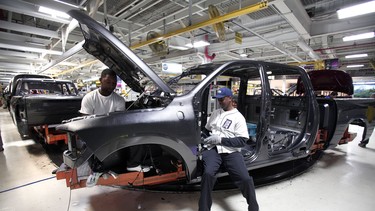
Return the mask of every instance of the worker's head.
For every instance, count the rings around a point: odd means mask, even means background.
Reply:
[[[117,82],[117,78],[116,74],[113,70],[109,69],[106,69],[102,71],[101,76],[99,80],[101,84],[100,93],[105,96],[109,96],[114,90],[116,88]]]
[[[217,99],[222,109],[226,111],[234,109],[233,108],[232,99],[233,95],[232,91],[228,88],[224,87],[218,90],[216,95],[212,97]]]

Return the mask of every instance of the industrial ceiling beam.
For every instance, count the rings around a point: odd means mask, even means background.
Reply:
[[[80,6],[77,6],[72,4],[64,3],[60,1],[42,0],[24,0],[22,1],[28,2],[32,4],[37,5],[37,6],[42,5],[45,7],[59,11],[67,13],[69,10],[76,9],[84,9]]]
[[[300,1],[290,0],[276,0],[272,2],[272,6],[274,6],[276,11],[291,25],[291,27],[302,37],[298,39],[297,44],[310,58],[316,61],[321,59],[305,41],[306,40],[311,38],[310,31],[311,22],[309,17],[302,4]],[[288,52],[289,55],[292,52]],[[294,60],[298,61],[298,57],[297,59]]]
[[[276,41],[272,41],[259,34],[245,26],[235,21],[233,21],[231,22],[238,26],[247,31],[250,32],[266,42],[271,45],[277,50],[282,53],[289,56],[295,60],[298,61],[302,61],[304,60],[294,54],[284,47],[283,47],[281,43]]]
[[[238,54],[228,51],[229,52],[227,52],[224,54],[222,54],[232,59],[246,59],[242,57]]]
[[[60,51],[50,50],[43,48],[32,47],[28,47],[24,45],[20,44],[14,44],[0,43],[0,48],[11,49],[15,50],[26,51],[39,53],[43,53],[55,55],[62,55],[62,52]]]
[[[355,54],[359,54],[366,53],[371,57],[375,58],[375,48],[370,48],[372,47],[365,49],[360,49],[356,50],[350,49],[350,53],[350,55]],[[349,55],[349,53],[346,51],[339,51],[337,52],[336,53],[337,57],[332,57],[335,58],[340,57],[344,57],[348,55]],[[350,59],[348,60],[352,60],[354,59]],[[341,58],[344,59],[346,58]]]
[[[15,75],[19,74],[20,73],[14,72],[12,70],[12,72],[0,70],[0,75],[14,76]]]
[[[31,59],[21,58],[17,58],[13,57],[15,58],[11,58],[11,62],[13,63],[20,64],[34,64],[39,63],[37,64],[46,63],[49,61],[46,59],[33,58]],[[9,56],[1,56],[0,54],[0,62],[9,62],[10,60],[9,61]]]
[[[133,23],[129,21],[125,20],[121,20],[121,21],[114,24],[122,30],[128,31],[128,30],[130,27],[130,25],[135,25],[141,27],[143,27],[143,25],[137,23]],[[91,16],[94,17],[92,18],[98,21],[99,23],[103,23],[104,17],[104,13],[98,11],[95,15]],[[117,20],[117,17],[107,14],[107,17],[111,25],[113,24],[111,23]]]
[[[0,62],[0,65],[1,69],[8,69],[8,70],[12,69],[12,71],[15,69],[20,71],[23,70],[33,71],[34,70],[31,65],[23,64],[18,64],[6,62]]]
[[[273,60],[279,58],[288,58],[288,60],[283,60],[285,61],[281,63],[286,63],[292,60],[291,59],[291,58],[284,54],[280,54],[278,51],[274,51],[274,52],[261,53],[257,53],[249,56],[248,59],[255,60],[263,60],[261,61]]]
[[[196,29],[210,25],[237,17],[244,14],[257,11],[261,9],[267,8],[267,1],[266,1],[253,5],[251,5],[240,10],[237,10],[222,16],[216,17],[218,18],[208,20],[188,27],[181,29],[163,36],[163,40],[171,37],[176,36],[185,32],[191,31]],[[54,65],[47,65],[51,67],[46,68],[44,67],[42,71],[38,72],[40,73],[46,71],[47,69],[52,67]],[[156,37],[155,41],[152,41],[146,44],[141,45],[143,46],[152,43],[159,41]],[[130,48],[135,49],[133,45],[132,47]],[[58,59],[62,61],[64,60]],[[85,66],[84,64],[82,67]]]
[[[129,19],[150,8],[162,1],[163,0],[158,0],[150,2],[148,1],[144,1],[135,5],[131,5],[131,8],[126,9],[123,13],[114,20],[113,19],[110,23],[110,25],[112,25],[116,24],[125,18]]]
[[[239,16],[264,9],[268,7],[268,2],[264,1],[244,8],[239,10],[234,11],[221,16],[198,23],[178,30],[173,32],[168,33],[147,41],[142,42],[138,44],[136,44],[130,47],[132,49],[136,49],[150,44],[155,43],[161,40],[167,39],[171,37],[176,36],[180,34],[188,32],[217,23],[229,20]]]
[[[314,37],[318,37],[320,36],[336,34],[345,32],[349,32],[351,31],[356,32],[359,30],[366,29],[370,29],[368,30],[373,31],[375,27],[374,21],[375,19],[375,13],[371,13],[371,14],[345,19],[334,19],[319,21],[314,21],[311,26],[311,36]]]
[[[8,73],[10,73],[6,75],[17,75],[23,73],[32,73],[32,72],[29,68],[27,69],[22,69],[18,68],[14,69],[8,68],[1,68],[0,66],[0,72],[4,72],[4,74]]]
[[[33,53],[27,53],[15,51],[5,50],[0,50],[0,55],[15,57],[24,58],[32,59],[36,59],[40,58],[39,54]]]
[[[27,41],[25,42],[26,41],[21,41],[17,40],[17,41],[12,40],[8,40],[0,38],[0,43],[5,44],[19,46],[29,47],[31,48],[44,49],[44,50],[48,48],[42,43],[36,43]]]
[[[73,71],[81,68],[87,66],[94,64],[100,61],[96,60],[91,60],[93,61],[89,61],[79,65],[75,67],[61,72],[53,75],[53,77],[55,77],[69,73]]]
[[[69,58],[83,49],[82,44],[83,46],[84,41],[82,41],[64,53],[59,57],[57,59],[42,67],[40,71],[36,72],[39,74],[44,72],[50,68],[51,68],[59,63],[64,61]]]
[[[4,10],[8,10],[9,11],[27,15],[34,17],[40,18],[42,19],[60,23],[66,24],[70,22],[71,21],[63,18],[53,17],[51,15],[45,14],[38,12],[39,6],[34,4],[28,3],[23,1],[11,0],[1,0],[0,8]]]
[[[213,52],[217,55],[221,53],[226,53],[230,51],[236,50],[240,47],[257,48],[264,46],[265,47],[269,45],[268,43],[259,37],[254,36],[250,37],[243,38],[242,45],[235,43],[234,39],[228,40],[224,43],[214,43],[209,46],[209,52]],[[263,36],[272,42],[276,42],[279,39],[286,41],[293,41],[298,40],[298,34],[293,30],[288,31],[284,30],[276,33],[270,33]],[[184,57],[196,54],[196,49],[189,49],[191,50],[180,51],[174,52],[169,54],[162,58],[159,56],[152,56],[154,57],[144,59],[145,62],[149,64],[153,64],[162,60],[167,59],[172,59],[180,57]]]
[[[64,61],[72,56],[82,50],[82,46],[85,40],[79,39],[83,41],[81,41],[67,51],[65,51],[65,48],[71,31],[72,31],[79,25],[77,21],[73,20],[62,30],[61,42],[62,40],[62,48],[64,53],[62,56],[46,65],[47,66],[43,66],[41,71],[38,72],[41,73],[63,61]],[[93,0],[89,2],[88,8],[88,12],[91,17],[92,17],[96,14],[98,9],[102,4],[103,2],[100,0]],[[39,1],[43,1],[44,3],[44,0],[37,0]],[[70,7],[69,10],[71,9]]]
[[[133,28],[132,33],[132,38],[138,37],[143,35],[158,28],[163,27],[164,23],[165,22],[171,24],[173,23],[181,20],[188,17],[189,15],[188,7],[178,11],[171,14],[169,14],[162,18],[146,26],[142,26],[137,28],[136,26],[132,27]],[[192,9],[192,13],[197,13],[203,11],[202,9],[196,8],[195,7]],[[193,6],[205,2],[205,0],[201,0],[201,1],[194,3]],[[215,1],[211,3],[217,3],[221,0],[215,0]]]
[[[1,39],[15,41],[24,43],[28,43],[33,44],[33,43],[39,45],[43,45],[47,46],[48,45],[52,42],[51,41],[50,39],[45,39],[33,37],[20,35],[8,32],[1,32],[0,30],[0,37]]]
[[[72,21],[70,20],[61,18],[57,18],[50,15],[39,12],[38,13],[39,5],[47,6],[47,5],[52,9],[53,9],[64,12],[68,11],[72,9],[76,9],[80,7],[81,6],[76,6],[68,5],[61,3],[57,1],[45,1],[41,0],[27,1],[29,2],[24,1],[6,0],[2,0],[0,6],[1,9],[7,10],[9,11],[27,15],[38,18],[63,24],[68,24]],[[82,36],[70,35],[68,40],[76,41],[80,41],[82,40]]]
[[[59,38],[60,37],[58,33],[56,31],[48,30],[30,26],[19,24],[9,22],[0,20],[0,28],[2,28],[8,30],[16,31],[25,33],[38,35],[42,36],[47,37]]]
[[[276,0],[269,3],[271,4],[269,5],[273,5],[282,17],[284,17],[287,22],[292,26],[301,37],[305,39],[309,39],[311,38],[310,33],[310,29],[311,23],[310,19],[301,2],[302,1],[288,0]]]
[[[144,59],[144,63],[145,62],[148,64],[160,63],[161,62],[159,61],[172,59],[184,56],[185,57],[189,55],[195,54],[197,53],[196,49],[191,49],[183,51],[178,51],[171,53],[170,53],[166,55],[161,58],[160,56],[156,56],[149,58]]]

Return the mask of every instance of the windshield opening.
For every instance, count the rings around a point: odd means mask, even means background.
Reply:
[[[62,82],[55,83],[39,81],[24,81],[22,84],[20,91],[22,95],[33,95],[37,94],[50,95],[61,95],[72,96],[76,96],[78,95],[77,91],[72,83]]]

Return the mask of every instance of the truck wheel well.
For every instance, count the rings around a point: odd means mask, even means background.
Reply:
[[[173,149],[167,146],[156,144],[147,144],[143,146],[144,153],[144,158],[141,165],[148,165],[163,172],[169,172],[174,170],[176,164],[182,164],[185,170],[185,162],[182,157]],[[107,157],[102,161],[95,158],[91,159],[91,168],[95,171],[114,171],[117,173],[122,173],[126,171],[126,161],[131,158],[128,157],[130,147],[125,147],[114,152]]]

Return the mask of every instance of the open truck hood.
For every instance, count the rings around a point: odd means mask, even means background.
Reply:
[[[350,95],[352,95],[354,90],[353,85],[352,77],[347,73],[343,71],[339,70],[316,70],[308,72],[314,91],[321,91],[321,90],[341,92]],[[303,85],[299,77],[298,81],[297,90],[297,94],[301,94],[305,92]]]
[[[116,73],[133,91],[141,93],[144,91],[144,86],[142,81],[148,81],[143,77],[146,76],[151,80],[152,80],[159,89],[167,95],[175,92],[170,87],[166,85],[162,79],[130,49],[115,36],[103,26],[80,10],[72,10],[67,13],[79,22],[85,41],[83,48],[89,53],[98,59],[110,68],[116,72]]]

